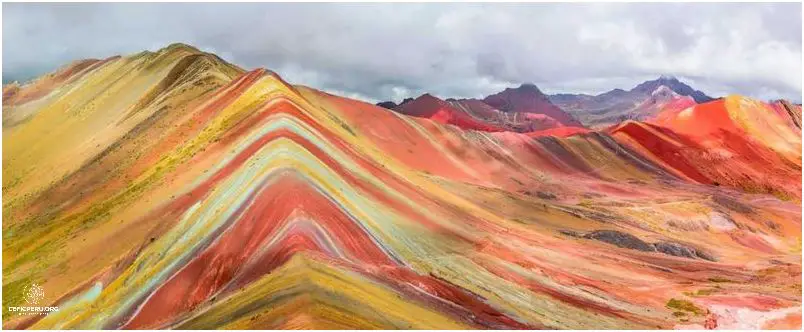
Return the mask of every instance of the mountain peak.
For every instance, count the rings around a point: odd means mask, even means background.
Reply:
[[[547,96],[542,93],[535,84],[529,83],[525,83],[516,88],[508,88],[501,92],[486,97],[482,100],[490,106],[507,113],[532,113],[543,114],[558,120],[562,125],[582,127],[581,123],[555,105],[550,102]]]
[[[657,89],[658,87],[663,85],[669,88],[673,89],[674,87],[689,86],[677,79],[676,77],[668,75],[662,75],[657,78],[652,80],[645,81],[635,87],[630,91],[642,91],[651,92]]]
[[[533,83],[522,83],[516,90],[529,91],[537,92],[541,94],[542,93],[538,87]]]
[[[685,83],[677,79],[676,77],[668,75],[661,75],[658,79],[643,82],[629,91],[650,95],[660,87],[665,86],[679,95],[692,97],[697,103],[701,103],[709,101],[713,99],[700,91],[694,89]]]
[[[159,50],[160,52],[163,51],[185,50],[189,51],[194,53],[201,52],[197,47],[184,43],[179,42],[175,42]]]
[[[374,104],[377,106],[392,110],[398,106],[395,102],[391,101],[384,101]]]
[[[679,81],[675,76],[671,75],[662,75],[656,80],[659,81]]]
[[[425,102],[442,104],[446,104],[446,102],[440,98],[437,97],[429,93],[425,93],[420,96],[413,101]]]

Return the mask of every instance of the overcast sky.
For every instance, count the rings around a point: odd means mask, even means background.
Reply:
[[[429,92],[442,97],[479,97],[525,82],[536,83],[545,93],[570,92],[599,93],[615,88],[629,89],[643,80],[671,74],[712,96],[738,93],[764,99],[785,98],[800,102],[802,85],[802,26],[801,3],[761,4],[720,3],[702,4],[407,4],[159,4],[139,3],[127,4],[3,3],[3,81],[25,81],[76,59],[105,57],[158,49],[174,42],[186,42],[248,69],[263,67],[274,70],[288,81],[371,101],[396,100]]]

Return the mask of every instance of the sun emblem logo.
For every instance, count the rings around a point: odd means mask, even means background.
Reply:
[[[25,290],[25,298],[26,302],[30,305],[37,305],[44,297],[44,288],[36,283],[32,283]]]

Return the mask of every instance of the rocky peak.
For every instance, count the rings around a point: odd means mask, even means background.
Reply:
[[[397,107],[398,105],[392,101],[384,101],[376,104],[378,106],[388,109],[393,109]]]
[[[517,88],[515,89],[524,92],[531,92],[541,94],[543,93],[540,90],[535,84],[531,83],[523,83]]]
[[[692,97],[697,103],[704,103],[713,99],[700,91],[694,89],[688,85],[678,80],[675,76],[663,75],[656,79],[643,82],[631,90],[631,92],[636,92],[650,95],[662,86],[664,86],[668,88],[679,95]]]

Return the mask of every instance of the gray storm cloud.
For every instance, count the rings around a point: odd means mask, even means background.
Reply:
[[[45,4],[3,3],[3,82],[28,80],[76,59],[97,58],[157,49],[174,42],[189,43],[246,68],[266,67],[279,73],[288,81],[370,101],[395,100],[428,92],[444,97],[480,97],[523,82],[534,82],[547,93],[570,92],[599,93],[614,88],[630,88],[637,83],[663,74],[676,76],[713,96],[737,93],[764,99],[785,98],[800,102],[802,82],[801,3],[617,4],[582,3],[570,4],[197,4],[186,3],[80,4],[53,3]]]

